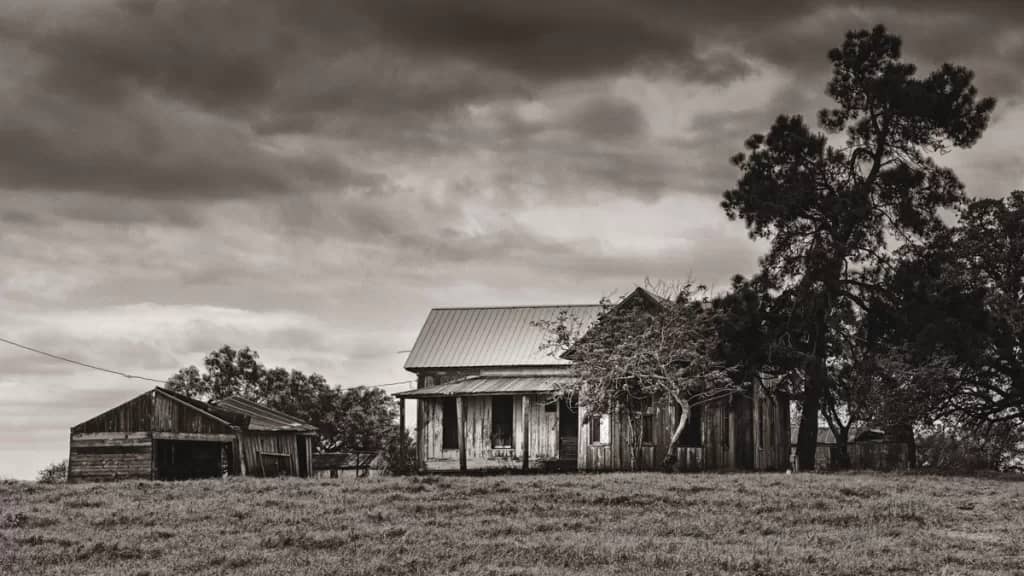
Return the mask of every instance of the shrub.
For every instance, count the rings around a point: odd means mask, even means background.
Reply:
[[[42,483],[51,484],[62,483],[66,481],[68,464],[68,460],[64,460],[49,465],[40,471],[37,478],[38,482]]]

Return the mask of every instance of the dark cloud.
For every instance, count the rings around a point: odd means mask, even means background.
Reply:
[[[4,66],[17,72],[0,100],[0,185],[10,188],[89,191],[126,196],[230,197],[322,187],[372,186],[383,182],[335,150],[283,152],[276,136],[319,136],[368,149],[425,154],[455,149],[464,106],[509,98],[534,99],[553,86],[631,72],[676,78],[687,83],[725,84],[753,73],[761,59],[795,72],[801,89],[820,93],[827,65],[824,55],[845,30],[884,21],[907,38],[908,52],[930,61],[965,58],[979,69],[979,83],[1007,96],[1020,90],[1019,68],[1024,50],[1011,36],[1021,28],[1020,2],[953,3],[816,2],[806,0],[685,4],[656,0],[511,2],[492,0],[305,2],[254,0],[204,3],[131,0],[66,4],[46,10],[19,2],[0,10]],[[554,163],[607,181],[609,187],[643,195],[674,189],[659,169],[662,159],[604,150]],[[525,125],[527,135],[561,128],[573,130],[580,144],[643,136],[644,115],[623,100],[594,98],[559,126]]]

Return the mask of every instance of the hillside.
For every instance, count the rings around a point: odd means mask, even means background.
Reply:
[[[169,574],[541,574],[735,574],[790,575],[947,574],[1024,575],[1024,482],[990,479],[876,475],[700,475],[612,474],[490,477],[436,477],[322,481],[233,479],[226,481],[50,486],[25,483],[0,483],[0,574]]]

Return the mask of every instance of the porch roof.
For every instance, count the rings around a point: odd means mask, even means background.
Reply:
[[[482,396],[538,394],[548,394],[571,382],[572,378],[564,373],[545,375],[511,375],[507,376],[493,375],[472,376],[441,385],[402,392],[394,395],[403,398],[435,398],[465,396]]]

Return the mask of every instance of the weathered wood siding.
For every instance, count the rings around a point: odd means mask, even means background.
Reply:
[[[754,451],[753,470],[785,470],[789,467],[790,441],[790,409],[788,396],[781,394],[767,395],[757,394],[752,401],[756,425],[752,430]]]
[[[467,469],[520,466],[523,449],[523,428],[522,395],[512,396],[513,426],[513,446],[509,448],[493,448],[491,437],[491,417],[492,397],[464,397]],[[424,399],[419,401],[420,421],[422,440],[420,447],[426,467],[435,470],[457,468],[459,458],[458,449],[443,450],[443,399]],[[529,458],[531,462],[558,458],[558,411],[546,411],[544,399],[531,397],[529,412]]]
[[[68,467],[68,482],[120,480],[124,479],[151,479],[153,456],[151,436],[145,432],[113,433],[98,432],[89,434],[81,434],[71,439]]]
[[[584,470],[628,470],[632,468],[632,456],[629,450],[629,421],[625,415],[613,415],[608,418],[609,430],[607,443],[590,443],[590,426],[586,411],[581,409],[577,411],[579,429],[578,468]],[[652,418],[652,439],[642,445],[637,463],[638,469],[645,470],[659,469],[668,449],[675,426],[675,406],[666,403],[653,406],[650,410]]]
[[[246,468],[246,472],[248,476],[301,475],[299,465],[297,434],[284,432],[269,432],[247,431],[241,434],[241,449]],[[311,473],[311,467],[307,466],[306,476]]]
[[[151,423],[153,408],[154,391],[150,391],[111,409],[91,419],[76,426],[71,429],[72,434],[119,432],[146,432],[151,430]]]
[[[152,416],[152,431],[157,432],[189,433],[194,434],[233,434],[232,428],[223,422],[182,401],[157,393],[155,398]]]
[[[686,470],[704,469],[709,470],[784,470],[788,464],[789,450],[789,402],[783,395],[774,395],[769,398],[758,398],[757,404],[750,398],[737,395],[702,406],[701,429],[701,446],[677,452],[677,469]],[[590,443],[590,424],[584,409],[578,412],[580,438],[578,466],[582,470],[627,470],[633,468],[629,445],[629,424],[626,415],[613,415],[608,420],[610,429],[607,443]],[[675,406],[667,404],[653,407],[652,434],[651,442],[642,446],[639,468],[643,470],[659,469],[669,445],[675,426]]]

